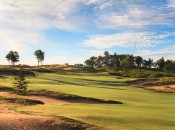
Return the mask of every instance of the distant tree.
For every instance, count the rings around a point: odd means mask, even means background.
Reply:
[[[147,62],[149,68],[151,68],[152,67],[154,63],[153,64],[153,59],[149,58]]]
[[[97,58],[98,57],[91,56],[93,57],[89,57],[91,58],[85,61],[85,65],[89,67],[95,67],[96,62]]]
[[[130,58],[128,57],[126,58],[121,60],[120,65],[122,68],[129,69],[133,67],[133,63],[132,63]]]
[[[163,57],[161,59],[157,60],[157,62],[155,64],[158,69],[163,69],[164,65],[165,65],[165,61]]]
[[[98,56],[96,61],[96,65],[94,65],[98,68],[101,68],[103,65],[103,59],[105,59],[101,56]]]
[[[103,62],[105,66],[109,66],[110,62],[110,55],[108,51],[105,51],[104,54]]]
[[[148,67],[148,61],[147,60],[143,60],[143,67],[146,68]]]
[[[85,66],[89,67],[93,67],[93,64],[91,60],[89,59],[88,59],[84,62],[85,64]]]
[[[169,73],[175,72],[175,63],[174,65],[173,61],[167,60],[163,68],[164,71],[167,72],[171,72]]]
[[[36,50],[34,53],[34,54],[36,57],[38,61],[38,67],[40,62],[43,66],[44,57],[44,53],[46,53],[41,50]]]
[[[74,66],[81,67],[85,66],[82,64],[74,64]]]
[[[154,65],[153,60],[149,58],[148,60],[143,60],[143,67],[146,68],[150,68]]]
[[[111,54],[107,51],[105,51],[104,54],[104,56],[100,56],[96,57],[93,56],[85,61],[85,66],[99,68],[104,67],[102,68],[108,71],[112,71],[116,69],[125,68],[125,69],[138,68],[142,67],[145,68],[149,68],[156,67],[165,71],[168,72],[169,68],[173,69],[172,64],[175,64],[175,61],[171,61],[169,64],[170,61],[165,61],[163,57],[155,62],[150,58],[146,60],[145,60],[140,56],[135,56],[128,54],[115,54],[117,53]],[[167,65],[166,66],[166,67],[163,66]]]
[[[115,67],[114,68],[120,67],[120,58],[119,57],[115,52],[114,55],[111,56],[111,67]]]
[[[15,89],[17,94],[25,95],[27,90],[28,84],[28,83],[25,78],[25,76],[21,71],[15,78],[14,76],[14,80],[12,84]]]
[[[10,65],[13,65],[17,62],[19,62],[19,55],[17,51],[9,51],[9,52],[6,56],[5,58],[7,59]]]
[[[135,63],[137,67],[141,67],[143,62],[143,58],[139,56],[136,56],[135,59]]]

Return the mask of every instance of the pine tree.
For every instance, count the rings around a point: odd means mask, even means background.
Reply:
[[[25,75],[21,72],[16,76],[14,78],[13,84],[12,82],[14,88],[15,88],[17,94],[24,95],[25,95],[27,90],[28,84],[28,83],[25,78]]]

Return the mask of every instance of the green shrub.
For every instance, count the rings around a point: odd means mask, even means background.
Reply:
[[[25,95],[27,90],[28,84],[28,83],[25,79],[25,75],[21,72],[17,75],[19,76],[14,77],[14,80],[12,84],[15,89],[16,93],[18,94]]]
[[[149,77],[150,78],[158,78],[163,77],[163,74],[159,73],[152,73],[154,74],[150,74]]]
[[[122,69],[118,70],[120,69],[114,69],[116,70],[111,70],[107,72],[111,75],[113,75],[126,77],[141,78],[154,78],[169,77],[175,77],[175,74],[171,73],[163,72],[154,70],[138,69]]]

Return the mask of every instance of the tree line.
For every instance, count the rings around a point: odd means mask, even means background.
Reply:
[[[86,67],[100,68],[115,69],[128,69],[139,68],[143,68],[147,69],[148,68],[152,68],[162,70],[166,72],[175,72],[175,61],[171,60],[165,60],[163,57],[154,62],[153,59],[149,58],[148,60],[144,59],[140,56],[135,56],[128,54],[115,54],[117,53],[111,54],[107,51],[105,51],[104,54],[104,56],[100,56],[102,55],[96,57],[94,56],[91,57],[84,62]]]
[[[6,58],[9,63],[9,65],[13,65],[11,66],[15,65],[15,63],[19,62],[19,53],[16,51],[11,51],[13,50],[9,51],[5,58]],[[34,52],[34,56],[35,55],[38,62],[38,67],[40,64],[40,62],[43,66],[44,56],[45,58],[44,54],[46,53],[41,50],[37,50]]]

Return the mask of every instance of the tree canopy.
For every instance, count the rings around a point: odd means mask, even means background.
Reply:
[[[150,68],[162,70],[166,72],[175,72],[175,61],[170,60],[166,60],[166,62],[163,57],[157,60],[158,61],[152,61],[154,60],[150,58],[146,59],[145,59],[140,56],[135,56],[127,54],[115,54],[117,53],[111,54],[107,51],[105,51],[103,56],[100,56],[102,55],[96,57],[94,56],[91,57],[85,61],[85,65],[89,67],[100,68],[114,69],[118,69],[118,68],[122,69],[122,68],[126,69],[139,68],[144,68],[148,69]]]
[[[17,51],[11,51],[13,50],[9,51],[9,52],[6,56],[7,61],[8,59],[9,64],[13,65],[17,62],[19,62],[19,55]]]
[[[34,53],[34,54],[36,57],[38,61],[38,67],[40,62],[42,65],[44,60],[44,54],[46,53],[41,50],[36,50]]]

